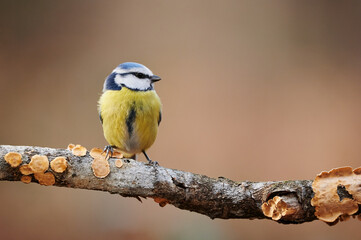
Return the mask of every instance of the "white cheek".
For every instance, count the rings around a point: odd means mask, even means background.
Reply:
[[[151,83],[149,79],[139,79],[133,75],[130,74],[125,76],[117,75],[114,80],[116,84],[120,85],[123,84],[127,87],[131,88],[132,89],[136,89],[145,90],[151,87]]]

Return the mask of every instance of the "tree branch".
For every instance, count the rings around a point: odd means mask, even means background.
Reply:
[[[1,145],[0,150],[0,181],[20,181],[22,175],[19,171],[19,167],[13,168],[4,160],[4,155],[9,152],[17,152],[22,154],[23,163],[29,163],[32,156],[38,154],[47,156],[50,161],[57,157],[62,156],[67,159],[69,166],[65,172],[57,173],[48,168],[55,176],[55,186],[104,191],[125,197],[146,198],[151,197],[163,207],[167,202],[178,208],[196,212],[213,218],[229,219],[233,218],[252,219],[272,218],[265,216],[265,212],[273,210],[261,207],[269,200],[276,199],[281,201],[283,208],[278,217],[271,217],[281,223],[300,223],[312,221],[317,219],[314,214],[314,209],[310,203],[313,194],[311,180],[268,182],[237,182],[221,177],[215,179],[202,175],[150,165],[129,159],[123,159],[124,165],[120,168],[115,167],[114,159],[109,160],[111,173],[103,179],[95,177],[91,167],[93,159],[88,153],[83,157],[74,156],[69,150],[40,147]],[[267,206],[272,208],[272,201]],[[32,182],[38,182],[34,178]]]

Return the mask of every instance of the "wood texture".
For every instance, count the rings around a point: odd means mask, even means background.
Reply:
[[[13,168],[5,162],[4,155],[9,152],[17,152],[22,154],[23,164],[29,163],[32,156],[38,154],[47,156],[50,161],[57,157],[62,156],[66,158],[69,164],[67,170],[62,173],[56,173],[49,169],[55,176],[55,182],[54,186],[95,190],[118,194],[124,197],[145,198],[152,198],[162,206],[170,204],[178,208],[195,212],[206,215],[211,218],[232,219],[238,218],[247,219],[272,219],[263,215],[262,204],[276,196],[284,197],[297,211],[278,220],[279,223],[301,223],[316,220],[314,209],[310,204],[313,193],[311,180],[305,180],[270,182],[237,182],[221,177],[216,179],[201,175],[147,164],[129,159],[123,159],[124,164],[120,169],[115,166],[115,159],[109,159],[111,172],[106,178],[102,179],[95,177],[92,171],[91,166],[93,159],[88,153],[83,157],[74,156],[69,150],[40,147],[2,145],[0,149],[0,181],[20,181],[22,175],[19,171],[19,167]],[[32,182],[38,183],[33,177]]]

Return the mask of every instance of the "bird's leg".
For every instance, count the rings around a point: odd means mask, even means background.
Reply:
[[[148,156],[145,151],[144,149],[142,152],[145,156],[148,162],[148,164],[156,166],[159,165],[157,161],[152,161]]]
[[[114,151],[113,148],[116,146],[107,145],[104,149],[102,153],[106,152],[106,156],[105,159],[107,159],[109,155],[110,152],[110,159],[113,155]]]

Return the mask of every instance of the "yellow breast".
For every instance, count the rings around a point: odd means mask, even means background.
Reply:
[[[154,90],[146,91],[133,91],[124,87],[120,90],[109,90],[103,93],[100,98],[98,107],[103,123],[104,136],[109,144],[118,148],[123,152],[129,154],[129,156],[143,151],[149,148],[155,141],[158,129],[158,124],[161,108],[161,103],[158,96]]]

